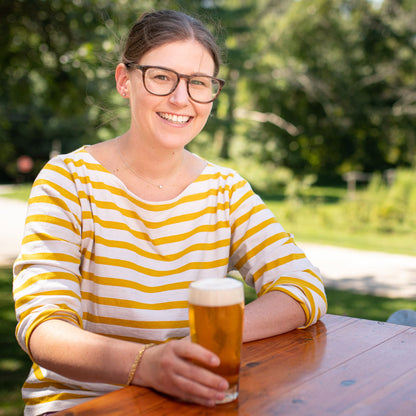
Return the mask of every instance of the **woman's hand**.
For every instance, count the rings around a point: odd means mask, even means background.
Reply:
[[[216,401],[224,399],[224,392],[228,387],[228,382],[223,378],[193,363],[193,359],[208,367],[215,367],[219,365],[219,358],[213,353],[199,345],[191,342],[189,338],[158,345],[146,350],[140,365],[133,380],[133,384],[149,387],[182,400],[208,406],[214,406]]]

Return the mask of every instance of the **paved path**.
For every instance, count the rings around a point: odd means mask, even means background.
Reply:
[[[398,255],[336,247],[305,243],[297,241],[299,245],[315,265],[320,268],[326,286],[343,289],[357,290],[361,293],[369,293],[383,296],[412,298],[416,300],[416,256]],[[11,265],[18,253],[21,240],[26,212],[26,204],[18,201],[0,197],[0,265],[6,266]]]
[[[11,265],[18,253],[23,233],[27,204],[20,201],[0,197],[0,266]]]
[[[326,286],[341,289],[357,290],[358,292],[390,297],[403,297],[416,299],[416,256],[397,255],[371,251],[366,251],[306,243],[297,243],[304,250],[314,265],[320,268]]]

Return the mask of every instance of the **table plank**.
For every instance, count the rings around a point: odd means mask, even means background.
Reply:
[[[132,413],[142,416],[178,415],[182,416],[203,415],[248,415],[280,415],[295,414],[299,416],[313,415],[372,416],[410,414],[414,413],[416,392],[416,329],[403,326],[339,316],[327,315],[319,322],[306,330],[297,330],[278,336],[245,344],[243,348],[240,393],[239,401],[211,408],[179,402],[148,389],[132,386],[75,407],[67,411],[60,412],[56,416],[87,416],[103,415],[120,416]],[[370,414],[369,409],[375,410]]]
[[[329,415],[356,415],[355,409],[359,407],[377,406],[374,414],[380,415],[387,410],[381,403],[385,400],[383,396],[385,390],[402,394],[401,389],[406,387],[403,383],[413,379],[413,394],[415,394],[416,382],[416,367],[415,363],[416,339],[415,332],[402,327],[396,328],[394,326],[393,330],[400,331],[397,335],[335,365],[326,371],[315,375],[311,383],[301,383],[294,388],[281,391],[279,398],[271,405],[264,407],[264,414]],[[270,391],[270,396],[274,395],[274,391]],[[395,408],[394,403],[389,402]],[[280,409],[276,414],[276,408]]]

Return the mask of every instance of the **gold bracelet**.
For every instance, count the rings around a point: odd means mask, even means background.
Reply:
[[[135,360],[132,365],[129,373],[128,378],[126,385],[126,386],[130,385],[133,380],[135,374],[143,356],[145,350],[155,345],[156,344],[150,343],[145,345],[141,348],[136,357]]]

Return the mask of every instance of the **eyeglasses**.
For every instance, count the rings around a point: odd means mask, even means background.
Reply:
[[[125,65],[129,68],[134,68],[142,71],[143,84],[146,90],[153,95],[162,96],[166,96],[172,93],[177,87],[182,77],[187,81],[187,91],[190,98],[194,101],[200,103],[208,103],[212,102],[216,99],[225,83],[224,80],[205,75],[188,75],[180,74],[171,69],[155,66],[135,65],[137,64],[128,63]]]

